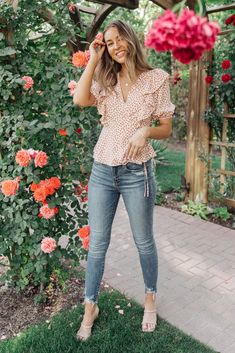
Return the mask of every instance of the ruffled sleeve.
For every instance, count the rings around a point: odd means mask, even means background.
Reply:
[[[103,119],[104,120],[105,120],[106,112],[106,93],[104,89],[94,80],[93,79],[90,91],[92,95],[93,95],[95,99],[95,103],[94,106],[97,106],[98,113],[102,115],[101,123]]]
[[[169,74],[163,70],[159,69],[157,69],[153,71],[155,71],[154,78],[153,87],[155,86],[156,88],[153,93],[154,103],[155,107],[152,113],[152,120],[156,120],[168,118],[171,118],[173,114],[175,109],[175,105],[171,102],[170,96],[169,79]]]

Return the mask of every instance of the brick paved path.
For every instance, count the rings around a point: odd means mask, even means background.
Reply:
[[[158,248],[159,264],[158,299],[158,312],[160,316],[184,331],[222,353],[235,353],[235,231],[166,208],[155,206],[155,236]],[[111,243],[107,254],[104,278],[106,282],[143,305],[144,289],[142,275],[137,252],[130,230],[128,217],[121,199],[114,222]]]

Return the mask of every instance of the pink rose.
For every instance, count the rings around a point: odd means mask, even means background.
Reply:
[[[31,149],[29,149],[27,150],[31,158],[35,158],[37,154],[39,151],[37,150]]]
[[[16,154],[15,160],[17,164],[20,164],[18,165],[26,167],[28,166],[31,159],[30,153],[26,150],[22,149],[23,150],[18,151]]]
[[[77,82],[73,80],[71,80],[68,85],[68,87],[70,90],[70,95],[73,96],[74,95],[77,84]]]
[[[56,206],[55,208],[49,208],[48,204],[43,205],[40,209],[40,214],[41,214],[43,218],[48,219],[52,218],[58,213],[57,210]]]
[[[34,83],[33,79],[29,76],[23,76],[22,79],[23,80],[26,82],[23,87],[25,90],[29,90],[33,85]]]
[[[35,162],[35,166],[38,167],[42,168],[43,166],[47,165],[48,161],[48,157],[45,152],[41,151],[39,151],[36,156],[34,162]]]
[[[56,240],[50,237],[46,237],[42,240],[41,245],[41,250],[45,253],[50,253],[56,249],[57,245],[56,241],[54,241]]]

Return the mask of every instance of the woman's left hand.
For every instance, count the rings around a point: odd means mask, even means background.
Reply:
[[[140,152],[145,145],[147,140],[147,137],[148,127],[145,127],[138,129],[134,135],[130,138],[127,149],[126,153],[126,157],[128,160],[131,159],[135,159],[135,158]]]

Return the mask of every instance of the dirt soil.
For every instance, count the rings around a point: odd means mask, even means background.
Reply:
[[[67,290],[65,293],[60,286],[51,286],[47,301],[39,304],[34,303],[33,297],[39,293],[39,288],[30,288],[18,294],[15,289],[4,286],[0,286],[0,339],[3,340],[16,336],[23,330],[29,326],[49,319],[61,310],[71,308],[82,302],[83,296],[84,280],[73,277],[67,281],[66,280]]]

